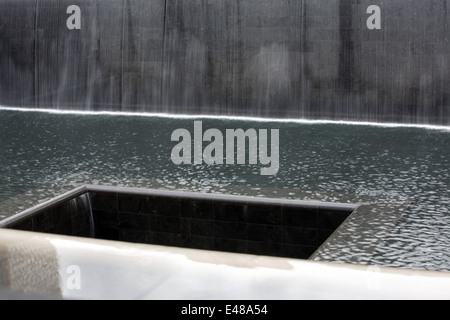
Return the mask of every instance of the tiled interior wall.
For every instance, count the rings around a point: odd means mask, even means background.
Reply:
[[[217,202],[212,200],[188,199],[177,197],[162,197],[104,192],[90,192],[90,198],[95,229],[95,238],[133,242],[222,251],[299,258],[308,258],[349,215],[351,211],[326,210],[313,207],[283,206],[263,203],[259,204],[228,201]],[[90,211],[85,194],[78,198],[38,214],[32,218],[10,227],[17,229],[81,236],[91,236],[89,223]]]

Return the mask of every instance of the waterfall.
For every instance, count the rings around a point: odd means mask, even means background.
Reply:
[[[85,193],[87,194],[83,195],[87,201],[87,205],[89,214],[88,213],[89,221],[90,238],[95,238],[95,226],[93,212],[92,207],[91,198],[89,193]]]
[[[72,235],[76,235],[81,232],[83,234],[90,235],[88,236],[95,239],[95,228],[94,219],[91,202],[90,195],[87,193],[73,199],[68,202],[68,209],[71,215],[72,225]],[[88,232],[85,231],[88,230]]]
[[[449,0],[387,2],[373,1],[369,4],[349,0],[285,1],[218,0],[213,2],[204,0],[94,0],[81,2],[81,30],[69,30],[65,23],[69,17],[65,5],[58,1],[1,0],[0,8],[0,106],[90,110],[156,112],[169,113],[347,120],[450,125],[450,47],[447,10]],[[366,12],[369,5],[379,4],[381,15],[381,29],[369,29],[366,23],[370,15]]]

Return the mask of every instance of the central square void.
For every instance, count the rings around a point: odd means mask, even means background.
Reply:
[[[138,243],[271,256],[308,259],[351,214],[358,205],[281,199],[194,193],[96,186],[83,186],[36,207],[32,208],[3,221],[0,227],[21,230]]]

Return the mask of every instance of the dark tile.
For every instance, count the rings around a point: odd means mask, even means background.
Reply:
[[[58,230],[56,226],[53,226],[49,228],[45,231],[45,233],[52,234],[57,234],[59,235],[64,234],[59,230]]]
[[[344,211],[329,210],[321,209],[318,214],[318,228],[327,229],[335,229],[341,225],[351,213]]]
[[[169,233],[176,233],[181,234],[181,220],[179,217],[175,217],[159,215],[151,215],[150,218],[149,224],[149,228],[151,231]]]
[[[221,205],[212,201],[204,201],[192,199],[186,199],[181,201],[181,213],[182,217],[191,218],[210,220],[215,219],[216,214],[221,215],[222,210]]]
[[[278,225],[282,224],[281,223],[281,206],[261,205],[249,204],[247,211],[248,222],[251,223]]]
[[[182,247],[182,238],[181,234],[172,233],[158,232],[153,232],[153,231],[149,233],[149,238],[150,242],[149,243],[157,245],[170,246]]]
[[[70,220],[75,211],[71,205],[70,203],[63,203],[62,205],[56,206],[52,209],[54,217],[53,219],[56,223],[60,223],[64,221]]]
[[[318,218],[318,212],[317,208],[308,208],[286,207],[282,207],[282,225],[285,226],[299,227],[312,228],[317,228]]]
[[[142,195],[135,195],[119,194],[118,197],[118,209],[120,212],[137,213],[148,213],[149,208],[148,203],[148,199],[146,196]]]
[[[96,211],[93,211],[94,222],[95,228],[118,228],[119,226],[119,221],[118,216],[119,216],[117,212],[111,212],[98,210],[94,210]]]
[[[271,242],[255,241],[249,241],[247,242],[248,248],[248,252],[246,253],[257,255],[279,256],[282,247],[280,243]]]
[[[247,222],[246,205],[240,204],[223,204],[221,210],[219,210],[216,214],[216,220],[230,221],[235,222]]]
[[[36,214],[32,217],[33,229],[33,231],[40,232],[45,232],[55,226],[54,217],[53,211],[51,209]]]
[[[182,218],[182,234],[193,235],[213,237],[214,235],[214,221],[212,220],[190,219],[188,218]]]
[[[214,220],[216,216],[217,215],[221,215],[222,211],[222,207],[220,204],[213,202],[208,202],[196,201],[196,210],[195,210],[193,218],[212,220]]]
[[[248,240],[248,225],[244,223],[232,222],[219,221],[215,221],[214,226],[214,236],[218,238],[229,239],[235,239]]]
[[[164,199],[164,201],[165,215],[170,216],[176,217],[180,217],[181,215],[181,206],[180,202],[181,202],[179,198],[172,197],[168,197]]]
[[[182,247],[186,248],[190,248],[208,250],[216,250],[215,247],[214,237],[200,236],[183,234],[182,237]]]
[[[113,228],[109,228],[101,227],[96,226],[95,231],[95,238],[99,239],[112,240],[118,241],[119,239],[119,230],[117,227]]]
[[[99,210],[113,212],[117,212],[118,210],[118,194],[116,193],[93,192],[92,192],[90,194],[91,203],[93,211],[94,210]]]
[[[46,232],[58,234],[63,235],[72,236],[76,234],[73,224],[69,221],[67,221],[67,222],[55,225],[48,229]],[[81,229],[81,225],[80,228],[78,229]]]
[[[32,220],[30,219],[25,219],[23,220],[10,225],[6,228],[11,229],[26,231],[32,231],[33,229]]]
[[[149,229],[149,225],[150,219],[149,215],[134,213],[123,213],[121,212],[118,214],[119,228],[142,230],[148,231]]]
[[[152,215],[162,215],[167,216],[180,217],[180,199],[173,197],[157,197],[149,196],[148,199],[148,212]]]
[[[280,256],[293,258],[298,259],[308,259],[317,249],[317,247],[313,246],[308,246],[292,245],[284,244],[279,252]]]
[[[248,251],[248,244],[246,240],[237,239],[233,239],[217,238],[217,236],[214,240],[214,244],[215,250],[228,252],[243,253],[247,253]]]
[[[148,230],[130,229],[125,228],[121,228],[120,230],[119,228],[119,240],[122,241],[136,243],[149,243],[150,239],[150,236]]]
[[[334,231],[335,230],[319,229],[318,230],[318,246],[319,246],[325,242],[331,235]]]
[[[90,238],[91,236],[91,232],[90,228],[85,228],[83,229],[77,230],[74,235],[74,236],[81,237]]]
[[[313,246],[318,246],[318,230],[316,229],[301,228],[291,227],[283,227],[282,234],[282,242],[286,244],[304,245]]]
[[[191,218],[195,216],[195,213],[197,209],[197,203],[193,201],[186,199],[181,199],[180,202],[180,216],[184,218]]]
[[[276,242],[281,243],[282,237],[281,226],[265,225],[259,225],[249,224],[247,228],[248,232],[248,240],[256,241],[271,242]]]
[[[90,226],[90,220],[89,213],[85,212],[82,212],[78,214],[73,216],[70,221],[63,222],[60,224],[65,225],[71,225],[72,234],[73,233],[80,229],[89,228]]]

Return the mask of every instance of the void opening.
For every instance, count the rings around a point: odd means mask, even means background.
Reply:
[[[209,250],[303,259],[308,259],[351,214],[358,207],[353,204],[342,204],[255,197],[205,194],[139,189],[95,186],[84,186],[1,222],[0,227],[11,229],[91,238]]]

